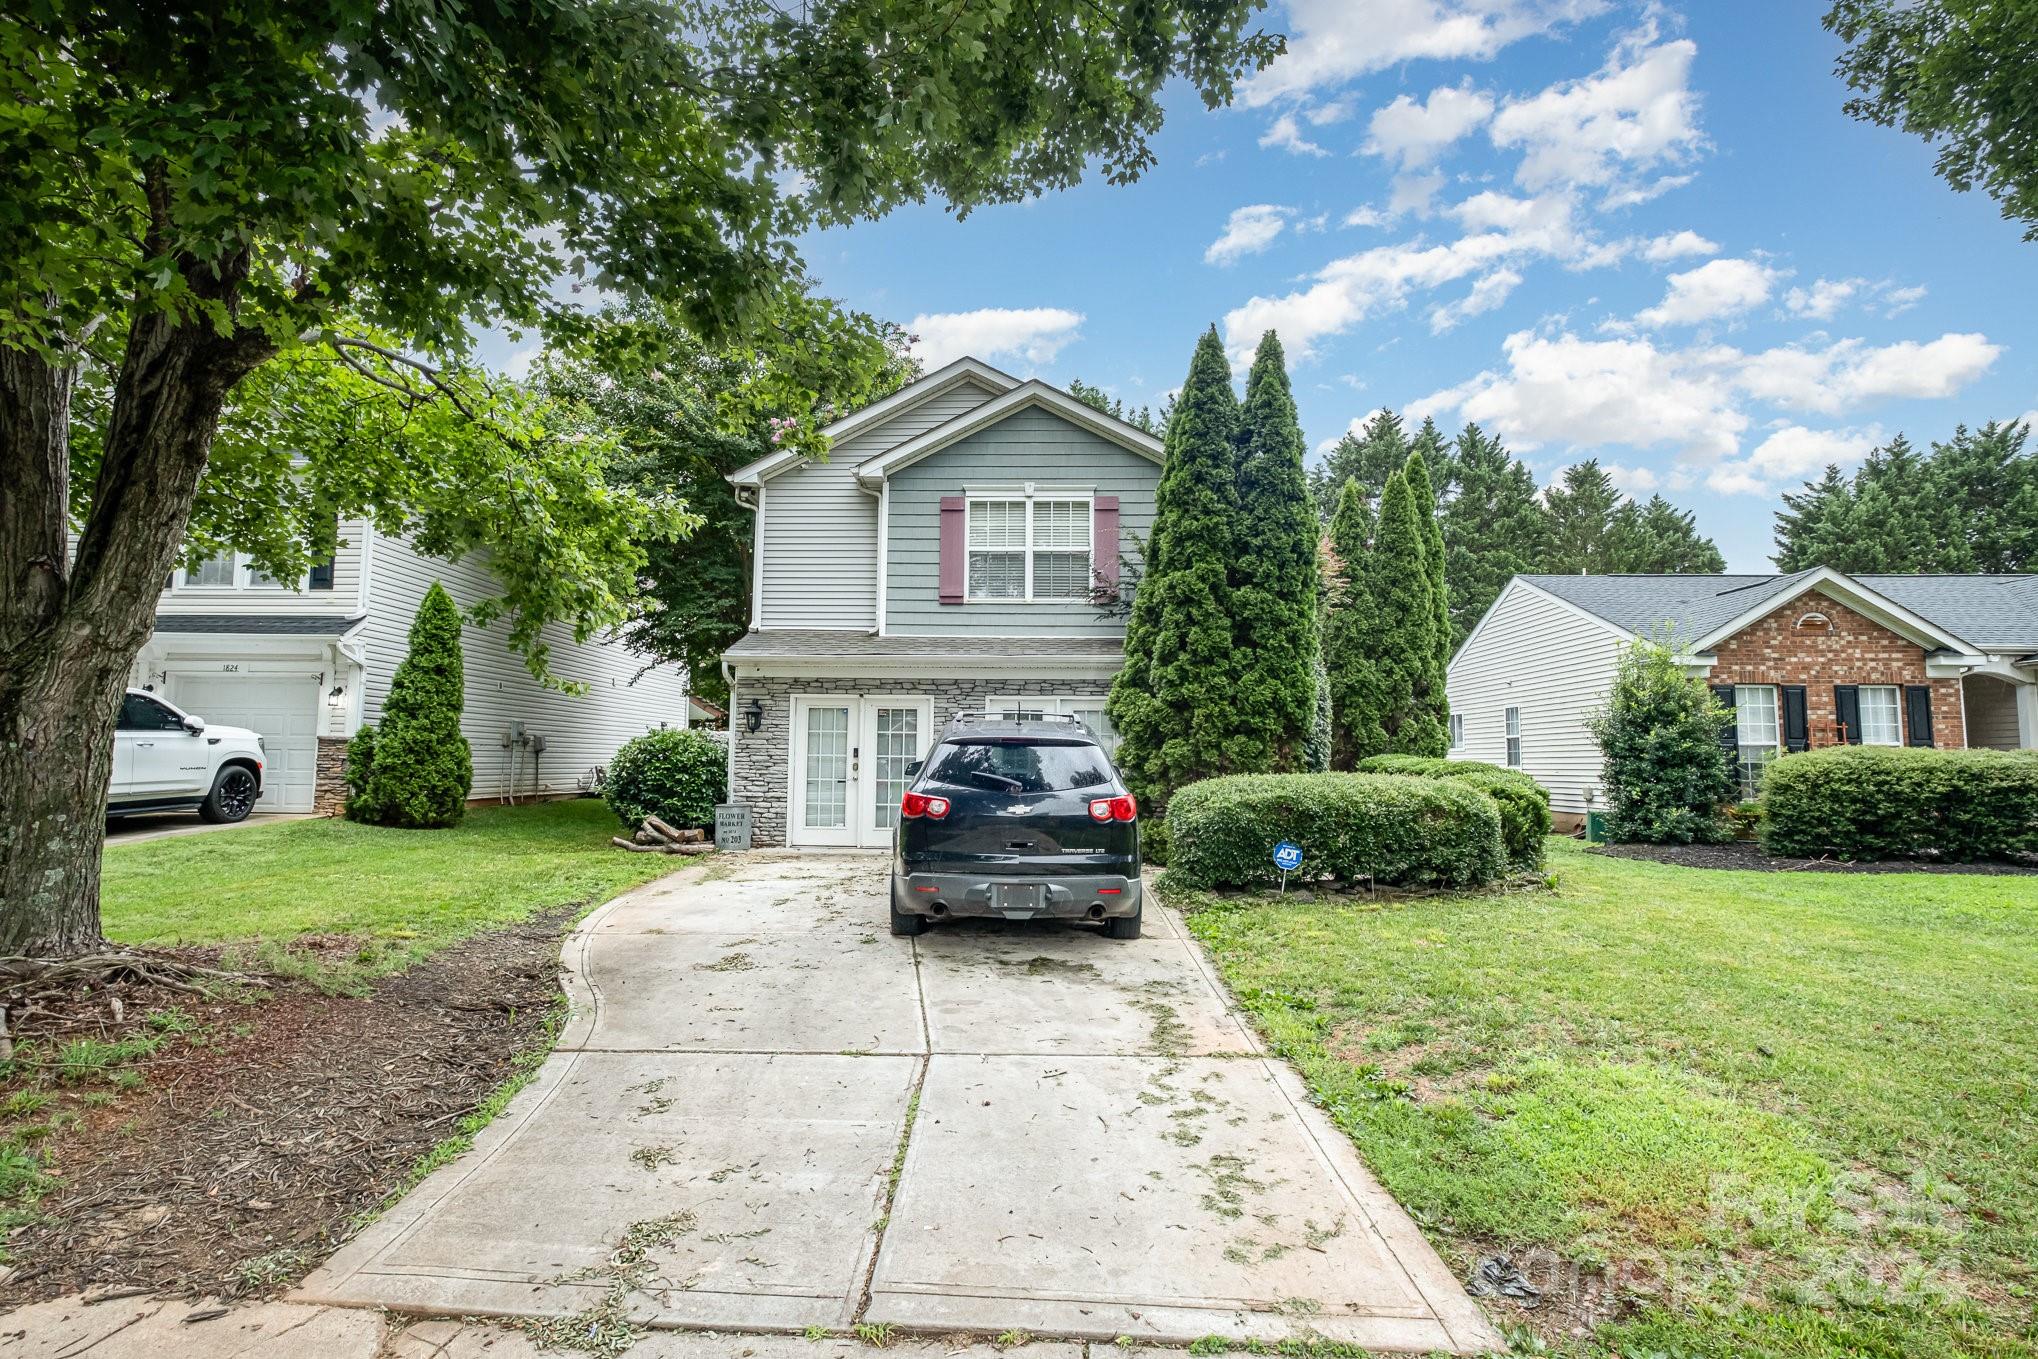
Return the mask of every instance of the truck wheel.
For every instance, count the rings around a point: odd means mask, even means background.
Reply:
[[[903,913],[892,907],[890,914],[890,933],[895,936],[908,937],[923,934],[928,929],[929,923],[926,917],[917,914]]]
[[[200,819],[213,823],[232,823],[244,820],[252,810],[259,794],[254,774],[244,766],[236,764],[223,767],[216,776],[211,791],[199,808]]]
[[[1108,938],[1115,940],[1135,940],[1141,937],[1143,905],[1131,915],[1107,919],[1105,923],[1105,932]]]

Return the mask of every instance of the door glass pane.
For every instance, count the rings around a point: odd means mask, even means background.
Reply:
[[[1106,752],[1115,757],[1118,746],[1118,735],[1105,710],[1103,699],[1074,698],[1067,701],[1065,711],[1086,725]]]
[[[808,708],[805,743],[804,825],[810,828],[837,828],[846,826],[847,801],[846,796],[849,761],[849,708],[841,706]]]
[[[901,797],[911,781],[906,769],[917,756],[920,743],[919,710],[914,707],[880,707],[875,709],[875,733],[873,779],[873,827],[889,832],[896,825]]]

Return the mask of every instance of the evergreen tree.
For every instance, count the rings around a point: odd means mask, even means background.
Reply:
[[[1410,452],[1421,454],[1428,469],[1436,502],[1440,505],[1454,493],[1456,475],[1451,447],[1432,417],[1425,416],[1420,427],[1410,441]]]
[[[2020,423],[1990,422],[1976,432],[1959,425],[1951,441],[1934,444],[1931,459],[1931,494],[1947,528],[1946,544],[1950,551],[1934,570],[1991,573],[2020,572],[2038,556],[2038,462],[2023,452],[2028,429]]]
[[[1391,475],[1383,492],[1373,548],[1365,576],[1371,595],[1375,626],[1369,644],[1380,686],[1380,722],[1386,737],[1385,752],[1441,757],[1448,749],[1446,720],[1439,704],[1444,684],[1437,642],[1439,619],[1430,571],[1428,539],[1407,474],[1399,470]]]
[[[1412,447],[1397,413],[1384,409],[1373,414],[1358,432],[1342,436],[1311,475],[1311,485],[1320,513],[1330,514],[1346,480],[1356,480],[1370,502],[1377,502],[1389,475],[1403,466]]]
[[[1445,694],[1445,671],[1453,649],[1445,565],[1445,549],[1426,458],[1419,449],[1412,453],[1404,469],[1416,517],[1422,531],[1424,573],[1432,599],[1433,621],[1430,638],[1432,664],[1418,673],[1417,700],[1434,709],[1440,722],[1448,723],[1448,701]]]
[[[1117,761],[1136,794],[1159,811],[1174,789],[1194,780],[1227,772],[1226,751],[1233,747],[1242,713],[1231,692],[1235,676],[1229,573],[1233,526],[1237,519],[1236,444],[1239,415],[1225,354],[1213,326],[1199,341],[1165,436],[1165,461],[1156,493],[1156,517],[1124,644],[1126,660],[1112,686],[1106,709],[1121,738]]]
[[[358,807],[360,815],[379,824],[411,828],[440,828],[458,824],[463,817],[472,782],[471,752],[459,726],[465,696],[460,613],[441,584],[434,582],[421,602],[409,634],[409,652],[394,673]]]
[[[1678,510],[1660,495],[1653,495],[1635,516],[1635,542],[1617,569],[1628,572],[1674,574],[1717,574],[1725,571],[1725,559],[1711,539],[1697,533],[1694,514]]]
[[[1452,648],[1459,646],[1514,575],[1538,570],[1546,555],[1548,528],[1533,474],[1495,438],[1468,424],[1455,441],[1452,456],[1456,490],[1438,511],[1445,547],[1445,569],[1452,626]]]
[[[1132,425],[1157,438],[1162,436],[1166,410],[1158,420],[1150,407],[1131,408],[1120,398],[1114,397],[1102,388],[1076,378],[1071,380],[1066,390],[1069,395],[1099,411]]]
[[[1362,759],[1388,750],[1380,678],[1373,652],[1376,621],[1370,576],[1373,521],[1366,495],[1355,478],[1347,480],[1339,492],[1329,532],[1333,565],[1330,575],[1324,631],[1324,655],[1332,725],[1330,764],[1335,769],[1350,770]]]
[[[1806,483],[1802,491],[1783,493],[1786,508],[1776,514],[1774,563],[1781,572],[1797,572],[1823,565],[1834,541],[1847,541],[1853,533],[1853,495],[1851,483],[1836,464],[1828,464],[1819,483]]]
[[[1230,699],[1238,714],[1240,732],[1225,764],[1237,772],[1293,771],[1303,766],[1303,749],[1313,718],[1314,694],[1313,661],[1319,650],[1317,610],[1317,522],[1304,471],[1305,445],[1278,337],[1270,330],[1263,337],[1248,377],[1239,430],[1238,509],[1231,546],[1231,607],[1238,674]]]
[[[1550,540],[1544,571],[1560,574],[1601,573],[1615,570],[1623,535],[1617,516],[1624,499],[1596,459],[1589,459],[1565,470],[1560,484],[1551,487],[1545,497]]]

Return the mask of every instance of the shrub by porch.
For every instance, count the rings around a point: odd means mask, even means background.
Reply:
[[[1842,746],[1790,755],[1770,765],[1763,782],[1762,845],[1770,854],[1858,859],[1931,858],[1965,862],[2038,852],[2038,755],[2022,752],[1889,747]]]

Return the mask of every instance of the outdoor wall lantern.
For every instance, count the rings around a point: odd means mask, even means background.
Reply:
[[[336,684],[329,691],[326,697],[328,707],[336,710],[341,707],[345,688],[344,684]]]
[[[753,698],[748,705],[745,711],[745,725],[748,732],[756,734],[760,729],[764,714],[763,706],[760,700]]]

